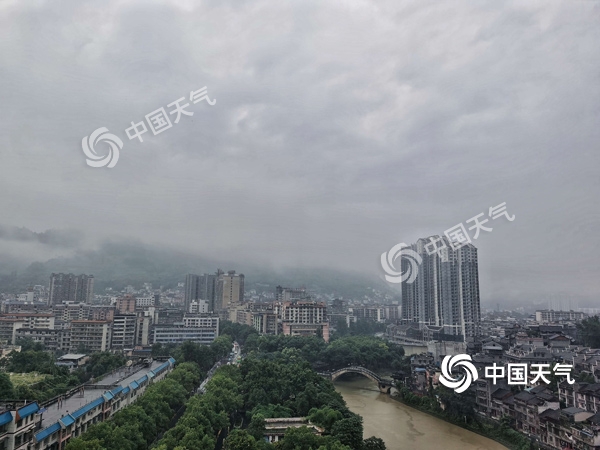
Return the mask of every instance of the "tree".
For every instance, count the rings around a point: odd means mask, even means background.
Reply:
[[[595,383],[595,379],[593,375],[591,373],[587,372],[581,372],[578,377],[577,381],[584,383],[587,383],[591,384]]]
[[[44,345],[40,342],[36,342],[31,338],[21,338],[16,340],[16,345],[21,346],[21,351],[26,351],[30,350],[37,351],[41,351],[45,350],[45,349]]]
[[[579,336],[585,345],[594,348],[600,348],[600,316],[596,315],[583,320],[577,324],[577,328]]]
[[[352,417],[343,419],[336,422],[333,426],[331,431],[331,435],[342,443],[355,450],[361,450],[363,447],[363,431],[362,418],[357,415],[353,415]]]
[[[247,343],[247,339],[251,337],[255,340],[258,336],[258,331],[254,327],[242,324],[230,322],[231,321],[221,321],[219,327],[220,335],[226,335],[230,336],[233,340],[237,341],[240,345],[245,346]]]
[[[335,423],[343,418],[342,413],[328,406],[321,409],[314,408],[309,411],[309,420],[313,423],[324,428],[328,431],[330,431]]]
[[[231,352],[233,341],[231,337],[227,335],[222,335],[218,337],[211,343],[210,348],[215,356],[216,359],[220,359],[226,356]]]
[[[82,438],[72,438],[68,443],[65,450],[108,450],[104,447],[99,439],[87,440],[84,441]]]
[[[43,351],[28,350],[19,352],[13,351],[8,355],[7,360],[6,371],[10,372],[21,373],[38,372],[48,374],[68,373],[64,369],[56,366],[52,355]]]
[[[312,430],[305,426],[301,427],[295,428],[288,428],[285,433],[283,440],[278,442],[276,448],[279,450],[312,450],[320,447],[320,446],[324,439],[316,435]]]
[[[0,399],[15,399],[15,392],[13,384],[10,379],[9,375],[5,373],[0,373]]]
[[[364,450],[386,450],[385,442],[381,439],[373,436],[364,440]]]
[[[265,419],[263,415],[259,414],[253,415],[249,425],[247,429],[248,433],[252,436],[257,440],[263,439],[265,428]]]
[[[258,450],[258,446],[256,441],[254,437],[244,430],[234,429],[224,441],[224,450]]]

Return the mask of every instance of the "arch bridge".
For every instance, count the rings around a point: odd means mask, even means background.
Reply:
[[[320,375],[330,379],[334,381],[340,376],[347,373],[357,373],[362,375],[368,378],[377,383],[379,388],[380,392],[385,393],[389,393],[392,386],[394,386],[394,381],[389,379],[385,379],[381,377],[374,372],[370,370],[360,366],[348,366],[331,372],[323,373],[319,373]]]

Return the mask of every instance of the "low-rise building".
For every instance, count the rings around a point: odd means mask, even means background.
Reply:
[[[81,320],[76,320],[71,322],[70,335],[70,351],[76,353],[78,349],[84,349],[88,352],[98,352],[110,350],[111,336],[111,324],[107,321]]]
[[[536,322],[541,324],[552,323],[556,323],[568,321],[578,321],[583,320],[586,316],[586,314],[582,312],[577,312],[572,310],[568,311],[550,310],[537,310],[535,314],[536,318]]]
[[[143,370],[143,375],[139,373],[131,376],[109,390],[105,390],[102,385],[97,386],[93,385],[86,387],[86,397],[90,399],[81,407],[77,401],[78,408],[70,412],[67,405],[60,409],[61,413],[57,414],[56,409],[52,408],[52,419],[45,418],[42,424],[34,433],[30,433],[29,445],[27,448],[31,450],[49,450],[64,449],[70,439],[78,437],[85,433],[91,425],[111,418],[115,413],[134,402],[142,395],[149,385],[162,379],[172,370],[175,360],[171,358],[163,363],[155,363],[150,367]],[[19,447],[7,447],[6,450],[17,450]],[[62,414],[63,409],[66,414]]]
[[[115,314],[112,324],[111,341],[111,349],[115,350],[132,349],[136,343],[136,328],[138,320],[136,314]]]
[[[153,343],[160,343],[164,344],[169,343],[181,344],[185,341],[191,341],[209,346],[215,340],[218,335],[218,318],[211,318],[217,321],[211,321],[212,325],[203,327],[197,326],[187,326],[182,322],[171,325],[155,325],[153,329]]]
[[[17,343],[21,339],[29,339],[36,343],[40,343],[44,346],[46,350],[53,351],[61,349],[59,345],[59,336],[62,330],[50,329],[44,328],[40,329],[32,328],[20,328],[16,330],[15,337]]]
[[[266,442],[273,443],[277,442],[282,439],[289,428],[294,428],[307,427],[314,435],[321,435],[324,433],[324,429],[311,423],[307,418],[299,417],[295,417],[291,418],[269,418],[265,419],[265,430],[263,434],[263,437]]]

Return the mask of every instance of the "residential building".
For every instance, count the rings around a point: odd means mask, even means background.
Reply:
[[[77,276],[71,273],[67,274],[61,273],[52,273],[50,278],[49,295],[49,304],[53,305],[63,303],[61,302],[90,303],[93,299],[93,293],[94,279],[93,275],[89,275],[82,274]]]
[[[278,319],[277,315],[273,312],[260,311],[258,312],[252,312],[252,326],[261,334],[275,335],[279,334],[278,325]]]
[[[156,325],[153,329],[153,343],[163,343],[161,344],[171,343],[180,344],[186,341],[190,341],[206,345],[210,345],[218,335],[218,327],[188,327],[184,326],[184,323],[176,323],[172,325]]]
[[[137,296],[135,300],[137,309],[143,309],[155,305],[155,297],[156,296],[152,295],[150,296],[138,297]]]
[[[89,353],[95,352],[106,351],[110,348],[111,338],[111,323],[106,321],[82,320],[76,320],[71,322],[70,335],[70,348],[72,353],[78,353],[78,350],[84,350]]]
[[[264,427],[263,438],[266,442],[273,443],[277,442],[283,438],[287,430],[291,428],[295,428],[306,427],[312,433],[319,436],[323,434],[325,430],[318,426],[311,423],[307,418],[299,417],[286,418],[270,418],[264,419]]]
[[[382,323],[386,321],[385,308],[382,306],[355,306],[349,308],[349,313],[357,319],[366,320],[370,320]]]
[[[115,314],[112,324],[111,341],[111,349],[133,349],[136,344],[136,328],[138,320],[137,316],[134,314]]]
[[[460,336],[464,339],[477,337],[481,335],[480,318],[480,303],[477,250],[471,243],[456,249],[452,249],[452,243],[445,237],[433,236],[426,239],[420,239],[409,247],[422,258],[422,263],[415,269],[410,268],[411,261],[407,258],[403,258],[401,263],[403,272],[410,270],[418,270],[418,274],[413,283],[402,282],[402,318],[406,321],[416,323],[421,328],[427,326],[442,326],[443,334]],[[436,244],[437,251],[432,250],[432,243]]]
[[[190,304],[189,310],[187,312],[191,313],[192,314],[206,314],[210,312],[209,306],[209,302],[206,300],[193,300]]]
[[[295,301],[302,300],[309,298],[309,294],[307,293],[305,288],[295,288],[283,287],[279,285],[276,288],[276,294],[275,298],[276,302],[291,302]]]
[[[583,320],[587,316],[584,312],[568,311],[542,310],[536,310],[536,322],[541,324],[554,323],[566,322],[570,321],[574,322]]]
[[[193,315],[191,314],[184,316],[183,323],[185,327],[196,328],[204,328],[216,330],[215,331],[218,336],[219,331],[219,318],[215,316],[207,315]]]
[[[89,307],[89,319],[93,320],[112,321],[114,317],[116,310],[115,305],[94,305]]]
[[[37,426],[38,412],[40,408],[37,402],[27,403],[26,400],[18,403],[11,408],[4,408],[0,409],[0,449],[11,450],[21,448],[29,448],[24,446],[33,439],[33,434]]]
[[[23,327],[28,328],[53,329],[55,324],[55,319],[54,315],[45,313],[16,313],[12,314],[8,314],[2,315],[2,318],[8,318],[17,319],[23,322]]]
[[[329,340],[329,324],[326,318],[326,307],[325,303],[309,300],[284,302],[281,305],[282,309],[281,316],[283,334],[294,336],[321,336],[327,343]]]
[[[239,305],[228,308],[228,320],[232,322],[246,325],[251,326],[253,325],[253,312],[248,305]]]
[[[16,329],[15,338],[15,342],[17,342],[21,339],[30,339],[34,342],[44,344],[45,350],[54,351],[61,349],[59,345],[59,335],[64,331],[53,329],[43,328],[39,329],[33,328],[24,328]]]
[[[198,275],[190,274],[186,275],[184,302],[186,312],[191,312],[190,307],[193,301],[204,300],[208,302],[208,311],[211,312],[215,310],[216,286],[218,276],[223,273],[219,271],[217,274],[208,274]]]
[[[0,318],[0,343],[5,344],[14,345],[16,341],[16,334],[17,330],[24,327],[25,321],[21,319],[11,318]]]
[[[172,370],[175,361],[172,357],[164,362],[153,362],[151,366],[129,376],[111,390],[106,390],[104,385],[86,385],[84,397],[74,396],[66,399],[59,413],[54,405],[46,407],[51,411],[46,411],[42,418],[36,423],[34,432],[29,434],[20,442],[29,444],[26,448],[32,450],[55,450],[64,449],[70,439],[79,437],[89,429],[92,425],[109,419],[118,411],[135,402],[145,391],[150,385],[163,379]],[[6,447],[6,450],[17,450],[18,446]],[[13,419],[19,423],[17,417],[22,417],[20,414]],[[37,412],[40,408],[30,407]]]
[[[136,309],[136,298],[131,294],[126,294],[125,296],[117,298],[116,303],[116,309],[120,314],[135,313]]]
[[[137,320],[135,343],[136,346],[146,346],[150,344],[151,332],[151,327],[153,323],[153,319],[152,316],[146,315],[138,315]]]
[[[237,274],[233,269],[225,274],[221,271],[218,272],[218,276],[216,282],[216,289],[214,310],[216,311],[229,309],[229,308],[241,305],[244,301],[244,282],[245,278],[243,274]]]
[[[62,320],[60,321],[69,322],[75,320],[84,320],[90,318],[90,312],[91,306],[84,303],[78,303],[76,304],[56,304],[52,305],[52,310],[56,320],[57,321]]]

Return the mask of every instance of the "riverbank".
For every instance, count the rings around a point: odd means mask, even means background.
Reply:
[[[365,378],[336,379],[335,385],[336,389],[343,397],[351,411],[362,416],[364,421],[364,437],[376,436],[384,440],[388,450],[428,450],[439,448],[446,450],[506,450],[506,447],[481,435],[477,434],[444,420],[420,411],[393,399],[387,395],[382,395],[376,385],[371,381]]]
[[[460,421],[452,419],[442,412],[435,411],[416,405],[408,403],[401,398],[398,392],[388,396],[389,398],[408,407],[432,416],[449,423],[494,441],[510,450],[528,450],[530,447],[530,442],[528,438],[517,431],[512,429],[504,430],[501,425],[482,418],[478,418],[477,425],[470,423],[464,423]],[[499,435],[504,432],[512,436],[513,439]]]

